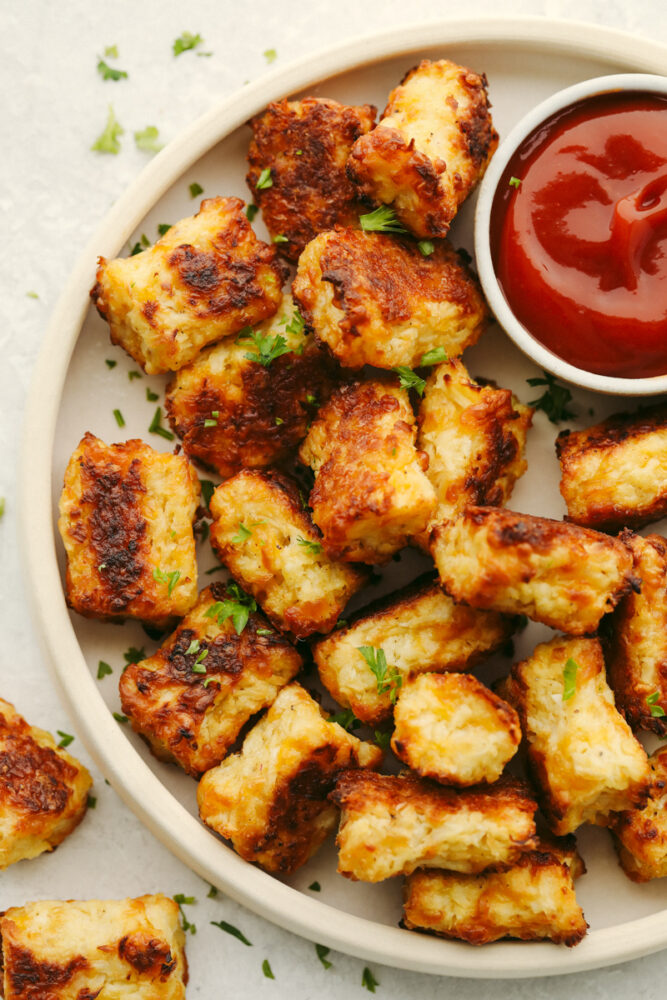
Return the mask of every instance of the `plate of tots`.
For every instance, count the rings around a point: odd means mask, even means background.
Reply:
[[[388,37],[280,72],[250,87],[192,134],[160,155],[113,214],[83,266],[46,348],[71,330],[50,428],[49,487],[36,537],[58,518],[50,581],[59,571],[61,603],[40,612],[62,686],[102,767],[156,833],[207,879],[287,927],[352,952],[411,968],[468,975],[534,975],[592,967],[664,947],[667,894],[667,584],[667,405],[654,399],[643,409],[567,387],[530,365],[493,322],[476,276],[471,236],[475,190],[502,137],[525,110],[565,84],[619,69],[657,71],[659,50],[599,29],[575,54],[562,24],[544,41],[544,25],[519,21],[415,30],[400,43]],[[57,933],[86,938],[80,960],[94,978],[98,931],[112,966],[148,975],[161,997],[182,997],[185,964],[175,905],[162,896],[134,900],[30,903],[1,917],[6,997],[20,996],[12,958],[33,947],[46,962]],[[91,777],[67,752],[0,701],[0,744],[11,761],[0,851],[3,866],[55,848],[84,815]],[[45,592],[29,544],[28,562],[38,602]]]

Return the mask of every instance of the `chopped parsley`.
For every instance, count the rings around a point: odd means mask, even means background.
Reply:
[[[107,46],[104,51],[104,56],[107,58],[118,58],[119,54],[117,45],[113,45],[111,46]]]
[[[209,889],[207,896],[209,898],[216,898],[218,895],[218,890],[215,886],[211,885],[210,884]]]
[[[370,967],[364,967],[362,974],[361,985],[370,992],[375,993],[376,991],[376,986],[380,985],[369,968]]]
[[[328,969],[332,967],[332,962],[327,959],[327,957],[330,952],[330,948],[316,943],[315,946],[316,953],[319,960],[325,969]]]
[[[68,747],[74,740],[76,738],[72,735],[67,733],[60,730],[56,730],[57,734],[61,738],[58,743],[58,747],[63,748]]]
[[[528,384],[533,387],[540,386],[547,386],[542,396],[529,402],[529,405],[541,410],[545,413],[551,423],[556,424],[562,421],[573,418],[575,414],[567,408],[572,401],[572,395],[569,389],[558,383],[554,376],[545,371],[542,378],[537,377],[527,379]]]
[[[99,660],[98,665],[97,675],[97,679],[100,680],[104,678],[104,677],[113,673],[111,666],[106,662],[102,660]]]
[[[425,387],[425,380],[416,374],[413,370],[406,366],[398,366],[392,370],[399,376],[399,382],[402,387],[408,389],[414,389],[422,397]]]
[[[266,978],[275,980],[275,977],[273,973],[268,959],[264,959],[262,963],[262,969],[263,973]]]
[[[121,724],[126,724],[129,720],[127,716],[117,712],[112,713],[114,719]]]
[[[321,891],[321,886],[319,882],[315,881],[309,885],[308,888],[309,890],[319,892]]]
[[[264,51],[263,54],[264,57],[269,64],[273,63],[277,57],[277,53],[276,49],[271,48]]]
[[[388,667],[385,651],[381,648],[377,649],[371,646],[362,646],[357,649],[376,678],[378,694],[390,692],[390,701],[395,704],[403,679],[399,671],[394,667]]]
[[[298,308],[295,308],[289,321],[288,322],[286,317],[281,321],[285,326],[286,332],[297,334],[303,334],[305,329],[305,321]]]
[[[202,495],[205,505],[208,507],[216,487],[212,481],[208,480],[200,480],[200,483]]]
[[[563,670],[563,688],[562,701],[570,700],[576,692],[576,676],[579,665],[573,658],[569,658],[567,661]]]
[[[205,428],[216,427],[218,426],[217,417],[219,411],[216,411],[216,417],[206,418],[204,421],[203,425]]]
[[[194,182],[189,185],[189,189],[190,197],[194,199],[195,198],[204,193],[204,189],[199,183]]]
[[[205,571],[205,575],[211,575],[214,573],[224,570],[225,566],[221,564],[218,564]]]
[[[161,426],[162,412],[161,407],[158,406],[148,429],[150,433],[157,434],[170,441],[174,439],[174,434]]]
[[[273,630],[266,628],[259,628],[255,633],[259,636],[270,636],[274,634]]]
[[[282,418],[276,417],[275,420],[275,425],[278,426],[284,424],[284,420]]]
[[[273,186],[273,181],[270,167],[266,167],[261,171],[255,187],[259,190],[267,189]]]
[[[30,291],[26,292],[26,297],[28,297],[35,300],[39,299],[39,294],[34,291]]]
[[[119,81],[119,80],[128,78],[127,72],[110,67],[104,60],[100,58],[97,64],[97,70],[100,74],[103,80]]]
[[[189,932],[194,935],[196,932],[196,925],[189,921],[183,909],[183,905],[194,905],[197,901],[194,896],[187,896],[181,893],[174,895],[173,899],[178,905],[182,923],[182,928],[185,933]]]
[[[246,335],[246,338],[251,340],[257,349],[257,353],[246,352],[244,355],[245,358],[268,368],[272,361],[283,355],[291,352],[284,337],[280,335],[272,337],[268,334],[263,334],[257,330]]]
[[[145,129],[134,132],[135,143],[138,149],[144,152],[155,153],[159,152],[164,146],[158,142],[159,131],[157,127],[149,125]]]
[[[217,618],[218,625],[222,625],[227,618],[231,618],[237,634],[241,634],[247,623],[251,612],[255,612],[257,608],[255,600],[247,594],[234,582],[230,582],[227,586],[227,596],[225,600],[216,602],[204,613],[207,618]]]
[[[174,57],[178,56],[186,51],[193,50],[203,42],[203,38],[198,34],[193,34],[185,30],[178,38],[174,40],[172,47]]]
[[[358,728],[361,722],[355,715],[351,709],[344,709],[337,713],[330,715],[328,719],[329,722],[337,724],[347,731]]]
[[[247,218],[249,222],[252,222],[256,216],[259,210],[258,206],[253,203],[249,203],[246,207],[245,213]]]
[[[231,541],[235,546],[243,543],[252,536],[252,531],[241,522],[238,523],[238,531],[236,535],[232,537]]]
[[[194,654],[198,652],[200,648],[200,641],[197,637],[191,641],[187,650],[186,651],[186,655],[190,655]]]
[[[172,224],[161,223],[157,225],[157,230],[160,237],[164,236],[172,227]]]
[[[92,145],[90,149],[101,153],[117,155],[120,151],[119,136],[123,134],[124,130],[115,117],[113,107],[109,105],[107,121],[103,131]]]
[[[288,237],[282,234],[277,234],[272,237],[272,243],[284,243],[289,242]]]
[[[145,659],[147,654],[144,647],[139,648],[130,646],[127,651],[122,654],[126,662],[126,665],[135,664]]]
[[[97,800],[96,796],[87,795],[86,804],[87,808],[92,809],[96,808]]]
[[[0,497],[0,518],[1,518],[5,515],[6,500],[4,497]]]
[[[217,922],[213,921],[209,922],[213,925],[219,928],[237,939],[247,946],[252,946],[252,944],[238,928],[231,924],[223,920]]]
[[[117,425],[121,428],[125,426],[125,420],[120,409],[113,409],[113,415],[116,421]]]
[[[319,554],[322,550],[322,544],[319,542],[309,540],[299,536],[297,538],[297,543],[306,549],[313,554]]]
[[[360,216],[359,219],[361,227],[365,231],[369,231],[391,233],[404,233],[407,231],[397,218],[393,208],[386,205],[382,205],[372,212]]]
[[[449,360],[448,355],[444,348],[445,347],[438,347],[426,352],[422,355],[420,363],[423,366],[429,366],[442,363]]]
[[[422,240],[418,242],[418,248],[423,256],[427,257],[434,253],[435,248],[435,244],[431,241],[427,240]]]
[[[665,716],[665,711],[657,702],[661,692],[657,689],[654,693],[646,697],[646,702],[650,709],[651,717],[660,718]]]
[[[509,186],[518,189],[521,185],[521,179],[515,176],[511,176],[509,180]]]
[[[168,583],[168,596],[171,596],[174,588],[180,578],[181,573],[178,569],[171,572],[167,572],[158,567],[154,567],[152,574],[155,581]]]
[[[379,730],[374,730],[374,734],[376,743],[382,750],[386,750],[389,746],[391,738],[391,733],[387,732],[383,732]]]
[[[109,369],[113,369],[117,365],[117,361],[115,360],[109,359],[105,359],[105,363],[106,365]]]
[[[141,379],[142,377],[141,373],[138,371],[134,370],[130,370],[128,373],[128,379],[131,381],[137,379]]]
[[[152,402],[156,402],[159,398],[159,394],[150,389],[150,387],[146,387],[146,397],[147,401]]]

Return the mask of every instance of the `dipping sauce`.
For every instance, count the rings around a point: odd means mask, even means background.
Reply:
[[[547,120],[526,139],[510,161],[498,185],[491,216],[491,251],[497,276],[513,313],[533,336],[560,358],[582,369],[609,376],[644,377],[667,373],[667,98],[645,93],[611,92],[578,102]]]

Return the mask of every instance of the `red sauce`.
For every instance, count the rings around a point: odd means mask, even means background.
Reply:
[[[514,314],[532,335],[559,357],[580,368],[600,374],[624,377],[645,377],[667,373],[667,98],[637,93],[620,92],[602,95],[577,103],[547,120],[524,141],[501,178],[493,207],[491,240],[495,271]],[[512,176],[521,180],[519,187],[509,183]]]

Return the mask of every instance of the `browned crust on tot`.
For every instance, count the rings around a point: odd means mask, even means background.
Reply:
[[[297,102],[284,100],[272,103],[249,123],[254,133],[248,152],[249,171],[246,179],[271,235],[287,236],[287,241],[276,244],[278,253],[295,262],[306,244],[320,232],[332,228],[335,224],[352,225],[357,223],[359,213],[365,210],[345,170],[345,163],[355,141],[373,127],[377,109],[371,105],[347,106],[330,99],[307,97]],[[272,186],[258,188],[257,183],[263,170],[269,168]]]

